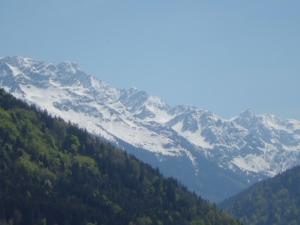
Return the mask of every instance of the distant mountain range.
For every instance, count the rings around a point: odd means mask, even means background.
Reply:
[[[296,225],[300,224],[300,167],[296,167],[281,174],[254,185],[245,191],[223,202],[220,206],[224,209],[243,221],[247,224],[256,225]]]
[[[76,124],[92,133],[102,137],[162,171],[165,175],[175,177],[190,188],[209,200],[218,202],[235,194],[252,184],[266,178],[271,177],[292,167],[300,164],[300,122],[296,120],[283,120],[271,115],[258,115],[248,109],[232,119],[225,119],[209,111],[190,106],[170,106],[158,97],[150,96],[145,92],[137,89],[117,89],[105,83],[86,73],[73,63],[61,63],[57,65],[28,58],[18,57],[5,57],[0,59],[0,86],[18,98],[36,105],[54,115]]]

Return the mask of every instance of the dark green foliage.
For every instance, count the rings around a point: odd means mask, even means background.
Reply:
[[[64,123],[61,119],[50,118],[47,114],[25,104],[0,90],[0,224],[41,225],[129,225],[232,225],[240,224],[227,215],[219,213],[215,208],[195,195],[188,192],[185,187],[178,184],[175,180],[163,178],[158,171],[153,169],[107,143],[72,125]]]
[[[300,166],[290,170],[271,179],[262,182],[255,185],[246,191],[222,203],[220,206],[242,220],[247,224],[256,225],[300,225]]]

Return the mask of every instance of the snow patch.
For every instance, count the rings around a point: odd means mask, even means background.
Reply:
[[[182,136],[189,141],[198,147],[203,148],[201,149],[208,150],[213,149],[214,146],[212,145],[208,142],[205,139],[201,134],[201,131],[199,130],[194,131],[196,132],[186,131],[182,131],[183,127],[183,123],[181,122],[178,123],[172,127],[180,136]]]
[[[257,173],[262,172],[268,171],[271,176],[275,175],[274,173],[270,172],[270,166],[268,162],[266,160],[259,156],[251,154],[248,155],[244,157],[237,157],[232,160],[232,164],[245,171]]]
[[[23,73],[18,69],[18,68],[6,63],[6,64],[12,72],[12,75],[16,77],[17,76]]]

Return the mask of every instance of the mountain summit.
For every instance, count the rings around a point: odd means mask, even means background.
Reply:
[[[287,169],[299,164],[300,154],[300,122],[295,120],[282,120],[272,115],[257,115],[252,110],[248,110],[231,119],[225,119],[209,111],[190,106],[178,106],[172,107],[158,97],[148,95],[147,93],[134,88],[128,89],[117,89],[84,72],[79,66],[73,63],[61,63],[57,65],[28,58],[16,57],[5,57],[0,59],[0,86],[18,98],[47,110],[51,114],[72,122],[94,134],[99,135],[155,167],[159,167],[165,175],[175,177],[192,189],[211,201],[220,201],[236,193],[254,183],[265,178],[273,176]]]

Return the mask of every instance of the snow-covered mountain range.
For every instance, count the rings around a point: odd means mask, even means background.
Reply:
[[[23,57],[2,57],[0,61],[0,86],[18,98],[34,104],[54,115],[77,124],[90,132],[100,136],[158,168],[166,175],[175,177],[193,190],[212,201],[219,201],[232,195],[253,183],[281,172],[300,163],[300,122],[296,120],[283,120],[271,115],[258,115],[251,110],[246,110],[234,118],[226,119],[216,115],[209,111],[190,106],[170,106],[158,97],[150,96],[145,92],[135,89],[117,89],[85,73],[75,63],[61,63],[57,65]]]

